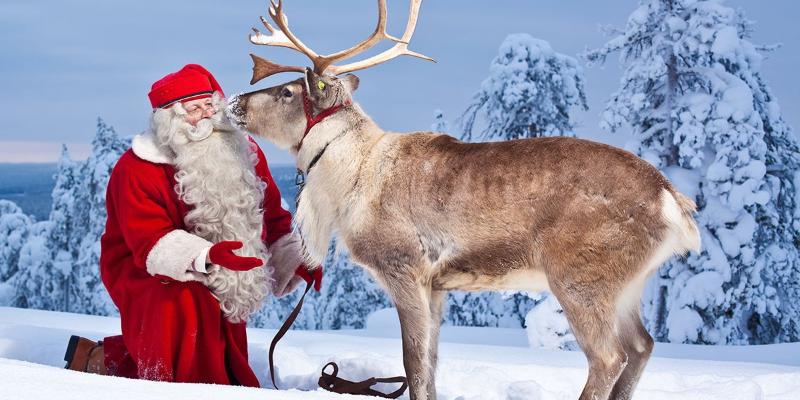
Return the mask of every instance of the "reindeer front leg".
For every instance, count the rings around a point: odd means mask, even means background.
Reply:
[[[430,371],[428,385],[429,400],[436,400],[436,395],[435,379],[438,361],[438,353],[439,335],[442,317],[444,300],[447,291],[439,290],[431,290],[430,295],[430,316],[428,358]]]
[[[401,328],[404,366],[409,387],[410,399],[415,400],[431,400],[435,398],[435,394],[430,393],[432,370],[430,355],[430,333],[431,315],[429,291],[409,278],[407,279],[396,279],[390,281],[390,292],[397,308]]]

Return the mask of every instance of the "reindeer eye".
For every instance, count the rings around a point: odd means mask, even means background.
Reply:
[[[287,88],[284,88],[281,93],[282,96],[286,98],[289,98],[293,96],[292,91]]]
[[[326,84],[322,81],[318,81],[318,83],[317,85],[320,90],[324,90],[326,86]]]

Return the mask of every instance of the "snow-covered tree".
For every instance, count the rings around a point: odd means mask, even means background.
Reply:
[[[698,343],[766,343],[800,340],[800,261],[798,257],[798,165],[800,161],[796,140],[781,118],[776,101],[760,75],[762,56],[748,38],[753,26],[741,10],[731,9],[718,0],[646,0],[630,15],[626,27],[601,48],[583,54],[590,63],[602,63],[610,53],[620,51],[624,72],[619,91],[612,95],[603,114],[602,127],[613,131],[628,125],[635,138],[627,147],[661,169],[681,191],[697,200],[703,251],[669,263],[650,284],[644,300],[645,321],[657,340]]]
[[[527,315],[525,321],[529,344],[534,348],[577,350],[578,346],[575,338],[570,329],[567,319],[563,315],[563,310],[554,295],[546,294],[542,294],[535,300],[541,300]]]
[[[450,127],[448,122],[445,118],[443,110],[437,109],[434,112],[434,122],[431,126],[431,132],[447,133],[451,132],[450,131]]]
[[[15,299],[17,306],[105,315],[117,313],[99,277],[99,241],[106,225],[105,192],[111,170],[119,157],[129,146],[128,142],[117,137],[113,129],[98,118],[96,135],[92,143],[92,155],[84,162],[76,162],[70,159],[67,149],[63,147],[52,195],[52,206],[49,219],[35,225],[21,250],[18,265],[19,271],[12,280],[17,292]]]
[[[28,237],[20,251],[18,263],[18,271],[12,278],[10,282],[15,289],[13,305],[18,307],[48,309],[56,309],[58,304],[63,300],[63,284],[54,280],[49,267],[52,263],[47,243],[52,225],[51,221],[40,221],[31,225]]]
[[[18,262],[20,251],[26,241],[32,220],[29,216],[24,213],[21,208],[13,202],[6,200],[0,200],[0,282],[8,281],[18,270]]]
[[[52,194],[52,206],[49,220],[37,224],[35,232],[28,237],[27,232],[31,224],[30,218],[21,214],[21,210],[15,215],[23,217],[15,219],[19,222],[27,221],[24,235],[16,235],[16,240],[3,241],[9,245],[17,243],[22,250],[23,257],[19,257],[19,247],[17,259],[9,259],[7,265],[12,266],[16,275],[8,282],[14,289],[14,303],[19,306],[62,311],[68,310],[68,281],[77,251],[71,241],[74,222],[71,217],[74,202],[75,190],[80,178],[76,176],[76,163],[70,159],[66,146],[63,146],[55,177],[56,181]],[[8,218],[4,215],[0,220]]]
[[[351,262],[345,252],[337,253],[334,244],[329,251],[325,264],[326,277],[317,306],[321,329],[364,328],[368,315],[375,311],[392,306],[387,296],[383,290],[369,275],[363,268]]]
[[[105,198],[106,190],[111,171],[122,153],[130,147],[130,143],[118,137],[115,130],[98,117],[96,134],[92,142],[92,153],[79,170],[83,181],[75,194],[75,205],[72,215],[77,247],[77,257],[71,272],[69,292],[70,302],[70,311],[104,315],[116,313],[116,309],[100,279],[99,270],[100,238],[105,228],[106,217]]]
[[[301,282],[300,287],[292,293],[281,298],[269,297],[260,310],[249,317],[248,322],[248,327],[269,328],[279,328],[284,322],[297,304],[305,288],[305,282]],[[292,329],[318,329],[318,320],[316,308],[316,304],[320,295],[312,289],[305,298],[304,303],[301,310],[292,326]]]
[[[502,292],[472,292],[452,291],[447,295],[443,317],[445,324],[461,326],[481,326],[515,328],[525,327],[525,316],[537,303],[536,296],[530,296],[526,293]]]
[[[17,294],[16,283],[13,278],[18,274],[18,266],[21,251],[27,241],[32,222],[32,218],[25,214],[19,206],[9,200],[0,200],[0,306],[6,306],[14,304]]]
[[[478,139],[505,140],[546,136],[570,135],[574,125],[569,114],[571,107],[587,109],[581,68],[574,58],[555,52],[548,42],[534,38],[528,34],[512,34],[505,39],[499,49],[499,53],[490,66],[490,76],[484,80],[479,91],[463,116],[464,126],[462,137],[466,140]],[[472,134],[476,119],[479,114],[484,117],[486,124],[485,130],[477,137]]]
[[[72,270],[78,255],[78,249],[76,244],[75,227],[76,221],[72,217],[75,206],[75,193],[81,181],[78,169],[80,165],[71,159],[67,148],[63,145],[61,156],[59,160],[55,185],[51,193],[52,203],[49,220],[52,224],[47,241],[47,247],[50,253],[48,269],[53,281],[60,282],[62,286],[60,299],[53,298],[52,307],[46,307],[50,309],[64,311],[72,310],[70,299],[68,295],[72,277]]]
[[[0,281],[0,306],[12,306],[14,303],[16,295],[16,289],[10,282],[4,281]]]

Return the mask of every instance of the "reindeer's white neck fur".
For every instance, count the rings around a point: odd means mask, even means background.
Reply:
[[[313,169],[306,176],[305,185],[298,198],[297,212],[295,217],[311,262],[317,264],[324,260],[331,238],[342,227],[336,226],[336,222],[349,226],[356,222],[351,220],[360,213],[356,211],[361,205],[357,200],[365,197],[354,195],[359,190],[355,185],[364,164],[375,156],[374,148],[376,144],[386,138],[386,134],[356,105],[331,116],[314,126],[307,136],[297,157],[297,167],[305,172],[315,156],[325,148],[324,156],[318,160]]]

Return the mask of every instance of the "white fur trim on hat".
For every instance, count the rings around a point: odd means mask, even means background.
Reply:
[[[149,131],[135,136],[132,141],[132,150],[135,155],[144,160],[159,164],[173,164],[173,159],[165,146],[159,144],[154,132]]]
[[[179,281],[205,281],[206,275],[202,273],[192,271],[193,263],[199,254],[214,244],[200,237],[179,229],[176,229],[161,237],[147,255],[146,264],[147,272],[153,275],[163,275]]]

